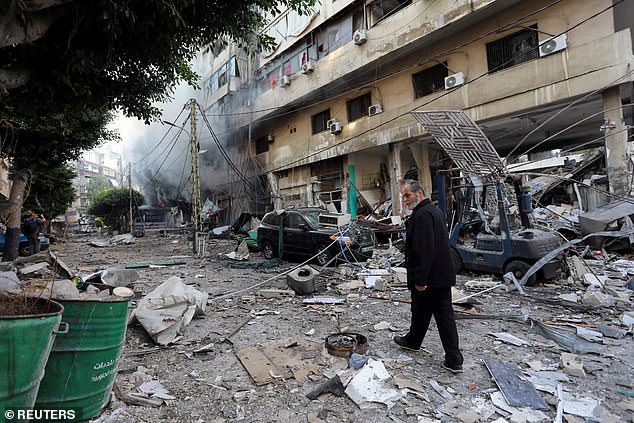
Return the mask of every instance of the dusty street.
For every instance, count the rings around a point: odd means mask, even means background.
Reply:
[[[168,236],[150,235],[137,239],[135,244],[98,248],[88,245],[89,238],[81,237],[51,246],[68,266],[85,274],[106,267],[182,260],[187,264],[137,269],[142,277],[131,285],[138,300],[171,276],[181,277],[183,282],[209,294],[206,316],[194,318],[176,344],[159,348],[137,322],[129,325],[116,383],[124,394],[147,380],[157,379],[174,399],[165,400],[161,407],[144,407],[113,400],[98,422],[347,422],[429,422],[556,421],[557,397],[542,387],[538,393],[550,405],[543,413],[527,408],[524,413],[499,404],[499,389],[482,360],[492,359],[515,364],[527,375],[550,375],[560,382],[568,402],[563,421],[633,422],[634,346],[631,333],[620,339],[601,337],[595,345],[604,349],[602,354],[578,354],[584,365],[580,375],[563,374],[561,346],[536,332],[528,323],[507,317],[525,314],[540,322],[555,322],[557,330],[574,330],[575,324],[590,330],[603,323],[625,331],[618,318],[632,307],[618,304],[589,311],[581,307],[565,307],[555,301],[558,295],[581,289],[567,279],[526,289],[526,296],[495,289],[472,297],[478,302],[469,312],[508,318],[458,319],[458,328],[465,360],[465,373],[454,375],[442,368],[443,353],[434,323],[420,352],[404,352],[391,343],[391,336],[407,331],[410,305],[398,299],[407,299],[407,290],[395,288],[380,292],[362,287],[349,291],[359,297],[337,293],[337,284],[356,278],[340,276],[336,266],[321,274],[327,290],[316,295],[346,299],[346,303],[333,305],[304,305],[303,297],[263,298],[257,291],[264,288],[289,289],[284,276],[251,290],[247,289],[299,264],[292,261],[268,270],[230,268],[235,262],[220,256],[237,248],[236,240],[210,240],[207,258],[193,258],[187,236],[174,234]],[[392,378],[385,383],[390,389],[409,388],[391,407],[378,403],[367,403],[361,408],[346,395],[323,394],[311,402],[305,395],[347,367],[347,360],[329,355],[323,345],[327,335],[341,331],[360,333],[369,338],[367,355],[381,361]],[[296,367],[286,376],[263,371],[273,381],[257,386],[237,356],[241,350],[276,343],[289,347],[281,349],[294,358],[287,363]],[[504,332],[519,338],[519,346],[491,335]],[[461,275],[457,287],[463,289],[466,281],[488,278],[481,275]],[[252,253],[248,263],[258,263],[265,259],[258,253]],[[339,377],[345,383],[355,372],[348,370]],[[293,347],[293,339],[300,340],[298,347]],[[597,400],[597,406],[582,410]],[[193,353],[205,345],[205,352]]]

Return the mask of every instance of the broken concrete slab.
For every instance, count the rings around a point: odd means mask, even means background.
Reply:
[[[583,366],[583,359],[580,357],[574,354],[563,352],[561,354],[561,363],[564,373],[572,376],[581,377],[586,377]]]
[[[615,302],[615,300],[612,296],[596,290],[587,290],[583,295],[581,301],[584,305],[591,307],[608,307],[612,306]]]
[[[320,276],[318,271],[309,266],[303,266],[292,271],[286,275],[287,285],[298,295],[309,295],[315,291],[315,279]]]
[[[21,283],[16,273],[12,271],[5,271],[0,273],[0,292],[18,292],[21,288]]]
[[[291,290],[277,289],[262,289],[257,292],[261,296],[268,299],[273,298],[287,298],[295,296],[295,292]]]

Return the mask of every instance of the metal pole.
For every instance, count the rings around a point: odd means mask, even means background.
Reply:
[[[134,234],[133,227],[133,215],[132,198],[132,194],[131,173],[131,162],[129,162],[128,165],[128,175],[129,197],[129,220],[130,234]]]

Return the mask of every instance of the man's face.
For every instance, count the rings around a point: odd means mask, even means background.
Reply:
[[[402,192],[404,203],[409,210],[413,210],[420,202],[423,198],[422,190],[415,192],[412,191],[410,185],[406,184]]]

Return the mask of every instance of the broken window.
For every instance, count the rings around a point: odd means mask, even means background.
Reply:
[[[444,89],[444,84],[445,78],[449,75],[446,61],[442,63],[412,75],[412,80],[415,93],[415,98],[417,99],[433,93],[440,90]]]
[[[257,139],[255,144],[256,154],[260,154],[269,151],[269,142],[270,138],[269,136],[265,136],[258,139]]]
[[[330,119],[330,109],[327,109],[311,117],[312,125],[312,134],[316,134],[323,131],[327,130],[328,128],[327,124]]]
[[[221,65],[212,75],[208,81],[207,86],[207,95],[209,95],[216,91],[223,86],[230,82],[231,77],[239,77],[240,73],[238,63],[236,56],[233,56],[226,62]]]
[[[371,93],[367,93],[363,95],[351,100],[347,101],[347,109],[348,121],[351,122],[358,119],[368,115],[368,110],[371,104]]]
[[[371,27],[377,24],[381,21],[402,9],[413,2],[410,0],[374,0],[376,1],[369,2],[366,7],[366,11],[369,22],[369,26]]]
[[[500,39],[486,44],[488,68],[490,73],[505,69],[521,63],[535,59],[539,57],[538,46],[539,43],[538,38],[537,24],[520,31],[519,31]]]

